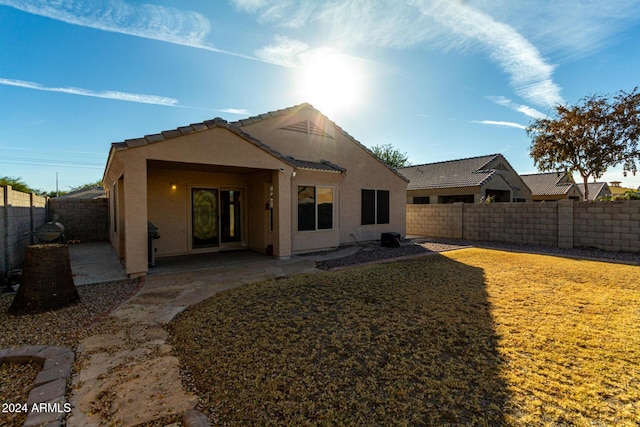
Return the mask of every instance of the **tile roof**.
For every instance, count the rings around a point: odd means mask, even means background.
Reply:
[[[524,181],[531,190],[533,195],[560,195],[567,194],[576,184],[572,181],[562,181],[567,178],[565,172],[548,172],[546,173],[530,174],[520,175]]]
[[[206,130],[221,127],[226,129],[236,134],[251,143],[295,168],[335,172],[346,172],[346,169],[339,166],[323,160],[316,162],[297,159],[284,155],[225,120],[220,118],[215,119],[180,127],[173,130],[162,131],[162,133],[146,135],[142,138],[130,139],[120,142],[112,144],[112,150],[121,150],[155,143]]]
[[[494,177],[497,173],[495,169],[487,169],[487,165],[498,157],[502,157],[501,153],[490,155],[454,160],[412,166],[398,169],[398,171],[410,180],[408,190],[443,188],[472,187],[484,185],[482,184]]]
[[[588,196],[589,200],[595,200],[598,195],[604,190],[606,194],[611,194],[608,184],[605,182],[596,182],[587,184],[589,193],[588,192]],[[583,194],[585,193],[585,188],[584,183],[577,183],[578,186]]]
[[[64,198],[85,199],[90,199],[105,198],[105,192],[103,186],[96,186],[94,187],[86,188],[79,190],[74,191],[58,197],[56,198]]]
[[[262,121],[268,119],[282,116],[290,114],[301,110],[308,109],[318,111],[310,104],[305,102],[294,106],[276,110],[265,113],[258,115],[248,117],[231,123],[233,125],[239,127]]]
[[[294,157],[288,156],[286,157],[292,162],[294,167],[298,169],[316,170],[323,171],[341,173],[346,172],[346,169],[342,167],[325,160],[321,160],[320,162],[308,161],[292,158]]]
[[[308,103],[303,103],[294,106],[269,112],[232,122],[228,122],[221,118],[216,118],[199,123],[195,123],[175,129],[163,131],[157,134],[146,135],[141,138],[129,139],[111,144],[111,151],[127,149],[163,141],[218,127],[225,128],[295,168],[302,169],[344,173],[347,169],[325,160],[312,161],[297,159],[283,154],[244,131],[243,126],[272,118],[291,114],[304,109],[311,110],[319,114],[339,132],[351,141],[360,147],[408,183],[410,181],[395,169],[390,167],[381,160],[370,150]],[[321,133],[321,129],[317,129],[310,125],[312,133],[325,136]]]

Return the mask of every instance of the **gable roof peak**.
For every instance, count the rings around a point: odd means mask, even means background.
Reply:
[[[471,157],[456,159],[440,161],[436,162],[426,163],[398,168],[398,170],[406,169],[415,168],[422,166],[429,166],[467,161],[470,161],[484,159],[488,159],[478,168],[481,169],[494,159],[499,156],[504,157],[499,153],[497,154],[483,155]]]

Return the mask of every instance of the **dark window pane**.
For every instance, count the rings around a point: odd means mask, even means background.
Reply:
[[[425,196],[423,197],[413,197],[413,204],[429,204],[430,198],[429,200],[429,196]]]
[[[311,186],[298,186],[298,231],[304,231],[315,230],[315,187]]]
[[[389,191],[385,190],[377,190],[377,224],[389,224]]]
[[[375,224],[376,205],[375,200],[375,190],[371,190],[361,189],[361,224],[364,225],[371,224]]]
[[[318,229],[329,229],[333,228],[333,188],[319,187],[317,189],[317,200],[318,222]]]

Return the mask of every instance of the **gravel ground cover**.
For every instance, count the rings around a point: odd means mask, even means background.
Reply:
[[[1,363],[0,368],[0,404],[14,404],[16,403],[25,404],[33,383],[40,369],[40,365],[27,363],[23,364],[5,363]],[[6,407],[0,415],[0,426],[21,426],[25,421],[28,413],[21,408],[19,409]]]
[[[90,330],[109,310],[128,298],[138,286],[138,281],[125,281],[79,286],[80,302],[58,310],[30,315],[9,315],[7,312],[16,293],[0,293],[0,322],[3,326],[3,330],[0,334],[0,348],[28,345],[40,345],[65,346],[74,349],[78,342],[85,337]]]
[[[199,409],[219,425],[635,425],[640,408],[640,301],[639,267],[633,266],[474,248],[407,260],[273,280],[226,291],[183,312],[170,325],[174,348],[185,367],[184,380],[201,399]]]
[[[317,262],[317,268],[325,270],[336,269],[361,264],[390,259],[419,255],[424,255],[467,247],[471,247],[469,242],[426,240],[418,240],[414,242],[404,242],[400,247],[390,248],[382,247],[377,243],[373,243],[362,245],[359,251],[352,255],[344,257]],[[329,253],[329,251],[323,253]]]
[[[324,270],[336,269],[376,261],[414,255],[428,254],[475,246],[479,247],[499,249],[510,251],[545,254],[570,257],[581,259],[590,259],[633,264],[640,264],[640,253],[609,252],[596,249],[567,249],[541,246],[521,245],[507,243],[443,239],[425,238],[412,241],[406,241],[398,248],[385,248],[373,243],[364,246],[356,253],[346,257],[317,262],[317,267]]]
[[[0,348],[36,345],[65,346],[74,349],[80,340],[92,334],[108,332],[102,328],[117,329],[118,326],[108,322],[100,322],[108,311],[131,296],[138,286],[138,281],[126,281],[79,286],[80,302],[59,310],[30,315],[9,315],[7,312],[16,293],[0,293],[0,324],[2,328],[0,335]],[[0,369],[0,383],[4,385],[0,389],[0,403],[17,402],[26,402],[26,397],[15,396],[14,392],[19,390],[29,392],[40,366],[24,364],[1,364]],[[0,426],[21,426],[25,419],[4,412],[0,417]],[[11,417],[5,420],[4,416]],[[33,369],[37,369],[33,375]]]

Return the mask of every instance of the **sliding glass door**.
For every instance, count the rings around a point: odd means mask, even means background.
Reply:
[[[237,190],[221,190],[221,243],[235,243],[243,241],[241,233],[242,228],[241,205],[241,192]]]
[[[215,247],[219,246],[220,241],[219,238],[219,195],[217,189],[212,189],[192,188],[192,249],[198,249]]]
[[[192,249],[199,249],[241,246],[243,238],[242,234],[243,224],[241,208],[242,204],[242,190],[222,190],[214,188],[192,188],[191,192],[192,208]]]

